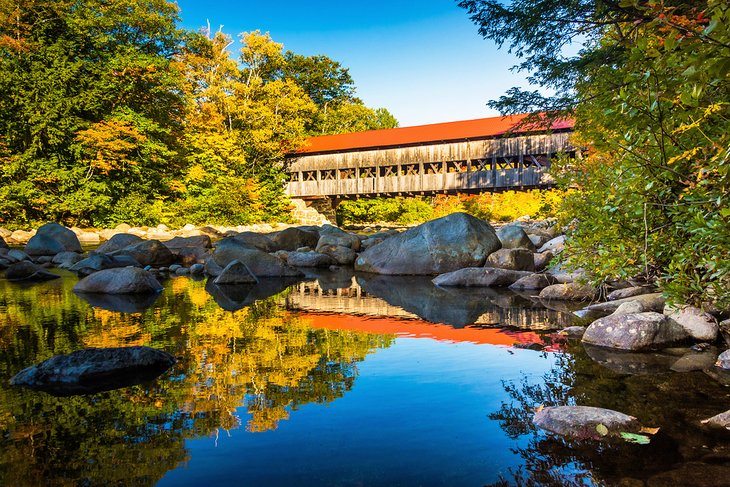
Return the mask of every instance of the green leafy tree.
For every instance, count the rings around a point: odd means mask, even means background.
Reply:
[[[578,143],[588,148],[587,158],[566,161],[559,167],[563,183],[581,190],[566,199],[568,215],[581,221],[572,235],[568,258],[577,266],[588,268],[598,280],[639,276],[659,277],[672,299],[730,307],[730,261],[725,257],[730,251],[730,173],[728,162],[730,155],[730,82],[730,56],[729,11],[725,1],[705,0],[700,2],[623,0],[619,2],[592,0],[566,2],[518,0],[508,5],[490,1],[461,1],[479,25],[482,34],[508,46],[524,60],[517,68],[531,73],[531,80],[554,91],[552,96],[515,89],[491,105],[506,111],[547,110],[574,113]],[[582,49],[575,55],[564,54],[570,42],[582,42]]]

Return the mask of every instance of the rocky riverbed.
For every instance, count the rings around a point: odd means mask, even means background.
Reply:
[[[459,212],[403,231],[395,230],[355,233],[332,226],[277,226],[265,225],[232,228],[187,226],[175,232],[163,226],[152,228],[134,228],[122,225],[112,230],[87,231],[49,223],[31,232],[0,230],[0,268],[8,281],[33,282],[57,278],[48,268],[56,267],[69,270],[80,276],[74,291],[93,300],[110,301],[116,295],[136,295],[141,302],[163,289],[159,281],[172,275],[191,275],[209,279],[210,293],[229,296],[242,286],[282,288],[311,269],[348,267],[369,274],[433,276],[433,283],[440,287],[508,288],[540,299],[548,308],[567,303],[585,303],[577,314],[586,319],[587,327],[572,327],[561,332],[567,339],[582,340],[594,361],[611,363],[642,362],[642,358],[678,347],[693,347],[693,354],[701,355],[701,360],[690,357],[682,367],[702,367],[722,376],[730,367],[729,350],[718,357],[714,350],[727,348],[730,312],[714,310],[710,312],[690,306],[669,306],[652,283],[633,281],[610,282],[594,288],[582,271],[567,271],[552,262],[570,242],[552,222],[517,221],[497,229],[483,220]]]

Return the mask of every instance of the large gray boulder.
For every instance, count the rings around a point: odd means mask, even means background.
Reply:
[[[81,276],[86,276],[95,272],[106,269],[125,267],[131,266],[136,267],[141,267],[137,260],[129,256],[123,255],[110,255],[92,252],[88,257],[80,260],[69,267],[67,269]]]
[[[357,253],[349,247],[338,245],[324,245],[317,247],[318,251],[319,252],[330,257],[336,265],[344,265],[351,266],[357,258]]]
[[[162,291],[163,287],[151,273],[142,269],[131,267],[106,269],[94,273],[80,280],[73,288],[74,292],[89,293],[123,294],[152,293]]]
[[[48,223],[39,227],[35,235],[29,239],[24,249],[27,254],[33,256],[50,256],[64,251],[83,252],[80,243],[75,233],[71,230],[63,226],[56,223]]]
[[[502,249],[515,249],[520,248],[527,249],[531,252],[535,252],[535,245],[521,226],[515,225],[507,225],[496,231],[496,233],[502,245]]]
[[[322,247],[329,246],[338,246],[347,247],[355,251],[359,251],[361,247],[361,240],[357,235],[351,234],[331,225],[325,225],[320,233],[320,237],[316,244],[316,250],[320,252]]]
[[[102,244],[94,250],[98,253],[109,253],[117,251],[129,246],[143,241],[143,239],[137,235],[126,233],[119,233],[114,235],[107,241]]]
[[[254,248],[268,253],[276,250],[274,244],[269,236],[254,232],[242,232],[233,236],[232,238],[251,248]]]
[[[157,240],[143,240],[143,241],[130,245],[122,249],[112,253],[113,256],[128,256],[133,258],[144,267],[148,266],[157,267],[168,266],[175,262],[176,258],[169,248]]]
[[[540,299],[547,300],[582,301],[589,301],[593,300],[597,297],[598,293],[596,288],[587,284],[582,284],[575,282],[561,284],[553,284],[542,289],[539,295]]]
[[[488,256],[485,266],[504,269],[526,271],[535,272],[535,264],[533,254],[530,250],[523,248],[502,248],[493,253]]]
[[[45,391],[58,395],[88,394],[130,385],[154,378],[172,366],[176,361],[174,357],[166,352],[143,346],[107,348],[91,348],[77,351],[67,355],[58,355],[36,365],[26,368],[14,376],[10,381],[11,385],[22,386]]]
[[[214,283],[218,285],[231,284],[254,284],[258,282],[258,280],[251,272],[245,264],[237,260],[234,260],[225,267],[214,281]]]
[[[493,228],[486,222],[464,213],[455,213],[450,215],[428,222],[391,237],[361,253],[355,263],[355,269],[371,273],[397,275],[434,275],[469,267],[481,267],[489,255],[500,248],[501,244]]]
[[[717,339],[719,331],[717,320],[712,316],[693,306],[666,306],[663,313],[680,325],[697,341],[713,342]]]
[[[663,312],[665,305],[665,299],[661,293],[651,293],[605,302],[592,304],[586,307],[583,311],[588,312],[592,312],[602,314],[609,314],[615,312],[622,304],[633,301],[639,301],[645,311],[651,311],[659,313]]]
[[[253,275],[257,277],[295,277],[303,275],[300,271],[285,264],[278,258],[262,251],[248,247],[245,244],[234,238],[226,238],[217,242],[216,246],[212,259],[219,266],[223,268],[236,259],[246,265]],[[206,269],[211,273],[217,271],[215,267],[206,263]]]
[[[486,267],[470,267],[442,274],[431,280],[435,285],[440,286],[471,287],[506,287],[511,285],[521,278],[533,274],[529,272]]]
[[[641,425],[636,418],[614,410],[585,406],[558,406],[556,407],[545,407],[534,415],[533,422],[540,428],[559,435],[580,439],[600,439],[607,436],[619,437],[621,432],[637,432],[641,429]]]
[[[652,312],[638,313],[604,317],[593,322],[587,329],[582,339],[583,343],[616,349],[636,351],[645,351],[656,350],[687,342],[691,338],[684,328],[663,314]]]
[[[59,275],[51,273],[44,268],[29,261],[22,261],[10,265],[5,272],[5,278],[10,281],[16,281],[37,282],[55,279],[59,278]]]
[[[84,259],[83,255],[75,252],[62,252],[53,256],[52,263],[57,266],[64,269],[68,269],[76,263]]]
[[[186,237],[178,236],[164,242],[165,246],[172,251],[189,248],[197,248],[208,249],[212,248],[212,242],[210,236],[206,235],[198,235],[194,236],[188,236]]]

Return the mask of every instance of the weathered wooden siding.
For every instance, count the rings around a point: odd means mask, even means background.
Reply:
[[[516,187],[534,187],[548,185],[553,182],[544,172],[551,156],[557,153],[574,151],[569,140],[570,132],[424,145],[419,146],[364,150],[338,153],[307,155],[290,160],[289,169],[291,180],[287,186],[287,194],[296,197],[319,196],[344,196],[384,194],[472,191]]]

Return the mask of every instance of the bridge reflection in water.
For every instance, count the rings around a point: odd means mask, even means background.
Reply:
[[[317,280],[298,283],[284,300],[288,310],[304,312],[301,317],[311,321],[313,326],[334,329],[354,329],[376,333],[389,333],[401,336],[428,337],[443,340],[510,345],[517,343],[540,343],[539,335],[530,332],[558,330],[575,323],[576,318],[568,308],[550,309],[534,297],[518,294],[510,291],[485,288],[440,288],[432,284],[429,277],[360,275],[356,277],[350,273],[342,273],[334,280],[332,274],[324,274]]]

